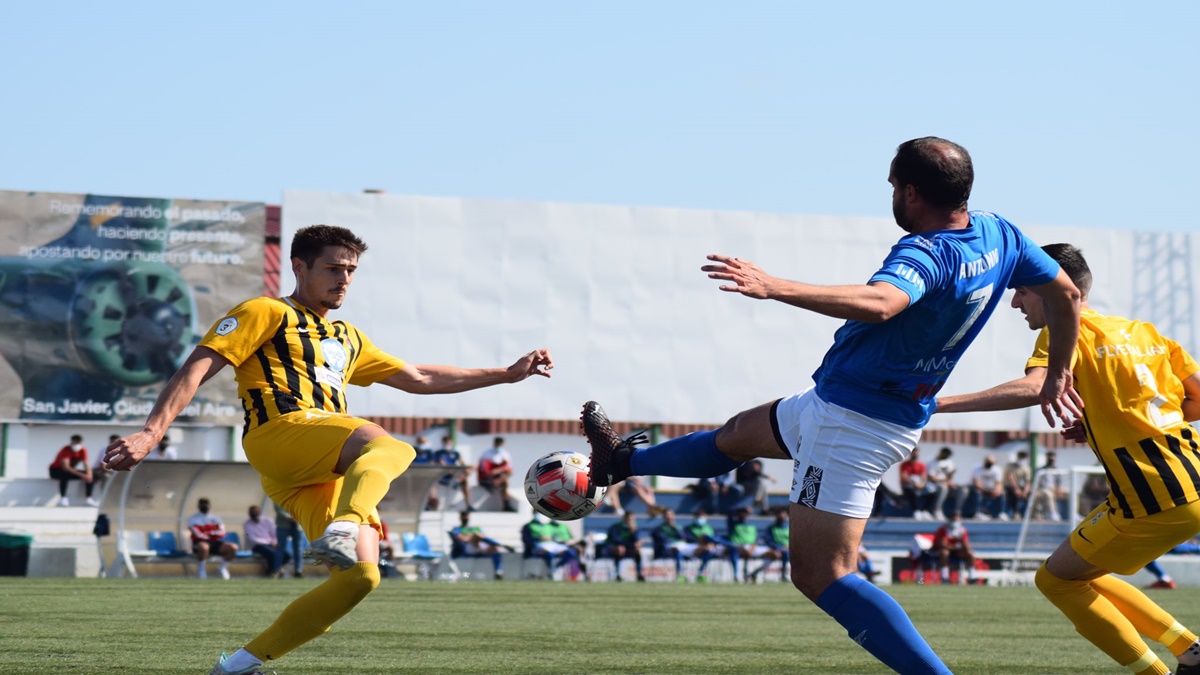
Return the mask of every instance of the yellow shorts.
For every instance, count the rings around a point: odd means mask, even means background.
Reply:
[[[1132,574],[1181,543],[1200,533],[1200,502],[1194,502],[1147,516],[1132,518],[1120,517],[1111,512],[1106,504],[1102,504],[1086,517],[1070,537],[1071,546],[1083,559],[1095,566],[1123,575]]]
[[[268,497],[288,511],[311,538],[319,538],[333,518],[343,482],[342,476],[334,472],[343,444],[354,430],[371,422],[344,414],[307,411],[299,411],[280,416],[253,430],[243,438],[243,447],[250,464],[258,471],[263,488]],[[378,511],[373,511],[367,522],[377,530],[381,530]]]

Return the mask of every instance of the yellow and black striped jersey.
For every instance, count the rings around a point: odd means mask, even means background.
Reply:
[[[238,305],[212,327],[198,344],[214,350],[233,364],[245,415],[244,434],[280,415],[307,409],[346,413],[347,409],[345,390],[347,384],[365,386],[386,378],[402,369],[405,361],[379,350],[355,327],[345,321],[329,321],[290,298],[257,297]]]
[[[1200,365],[1177,343],[1160,335],[1152,324],[1098,313],[1084,308],[1073,366],[1075,387],[1084,401],[1084,422],[1090,445],[1105,468],[1110,489],[1107,505],[1127,517],[1138,517],[1200,500],[1200,452],[1196,431],[1184,418],[1180,404],[1186,395],[1181,381],[1200,370]],[[1049,333],[1044,329],[1025,368],[1048,366]]]

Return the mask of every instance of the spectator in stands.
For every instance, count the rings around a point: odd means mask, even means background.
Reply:
[[[441,441],[441,446],[433,455],[433,465],[456,467],[456,469],[443,475],[433,489],[430,496],[428,508],[433,511],[441,507],[440,489],[444,488],[451,491],[458,490],[462,493],[465,510],[473,510],[470,499],[468,483],[468,476],[470,467],[466,466],[459,451],[455,448],[455,441],[451,435],[444,435]]]
[[[789,566],[790,558],[790,551],[789,547],[790,535],[789,513],[786,508],[775,509],[775,520],[763,530],[761,539],[769,550],[762,556],[766,562],[757,570],[751,574],[755,577],[775,560],[781,561],[781,571],[780,582],[790,582]]]
[[[928,493],[927,468],[925,464],[920,461],[920,447],[914,447],[907,459],[899,464],[899,475],[902,494],[910,509],[914,519],[921,520],[934,520],[933,514],[926,511],[926,497]]]
[[[210,501],[206,498],[200,498],[198,502],[198,512],[188,520],[188,526],[191,536],[193,552],[198,561],[198,577],[202,579],[207,578],[206,561],[214,550],[221,558],[218,573],[223,579],[230,580],[230,574],[227,567],[228,563],[234,559],[238,551],[238,545],[225,540],[226,530],[221,518],[210,512]]]
[[[76,434],[70,437],[70,443],[59,450],[53,461],[49,465],[49,477],[58,480],[60,493],[59,506],[69,506],[69,500],[67,496],[68,483],[72,480],[78,480],[83,481],[87,505],[94,506],[99,505],[92,496],[95,484],[95,478],[88,460],[88,454],[81,435]]]
[[[503,510],[507,512],[515,512],[519,509],[517,502],[509,493],[509,482],[513,472],[513,466],[512,457],[504,447],[505,443],[504,438],[498,436],[494,438],[493,447],[484,452],[479,459],[477,466],[477,482],[479,486],[486,489],[495,497],[501,500]]]
[[[727,538],[729,542],[728,551],[733,568],[735,581],[739,578],[744,582],[749,583],[754,582],[761,567],[752,574],[750,570],[751,560],[762,559],[772,550],[764,544],[760,543],[760,533],[757,527],[748,521],[752,510],[748,507],[738,507],[731,515]]]
[[[93,482],[95,486],[103,487],[112,472],[104,466],[103,453],[99,452],[92,464]],[[119,434],[112,434],[107,441],[110,445],[121,438]]]
[[[385,521],[381,517],[380,521],[379,554],[378,565],[381,577],[388,578],[399,574],[395,567],[395,552],[393,543],[390,536],[390,531]]]
[[[275,578],[280,578],[284,575],[283,568],[291,558],[287,551],[279,546],[276,524],[263,519],[261,508],[256,505],[251,505],[248,509],[248,518],[243,525],[245,544],[254,553],[262,558],[267,576]]]
[[[505,549],[512,550],[494,539],[485,536],[481,528],[470,525],[470,512],[464,510],[460,514],[460,524],[449,531],[451,542],[451,550],[450,554],[452,559],[489,557],[492,561],[495,579],[499,580],[503,578],[503,559],[501,550]]]
[[[612,558],[614,562],[615,581],[623,581],[620,570],[622,560],[629,559],[634,562],[637,581],[645,582],[640,547],[642,539],[639,532],[635,514],[630,511],[625,511],[620,521],[614,524],[608,529],[605,544],[605,555]]]
[[[682,567],[685,558],[695,558],[701,560],[701,569],[705,568],[713,556],[711,548],[706,546],[702,548],[699,544],[689,541],[685,532],[677,525],[675,511],[669,508],[664,508],[661,513],[662,522],[651,531],[655,559],[674,559],[675,563],[676,582],[686,582]]]
[[[857,571],[870,582],[874,584],[875,580],[879,573],[875,568],[870,558],[868,549],[860,543],[858,551],[858,556]]]
[[[928,472],[927,482],[931,490],[932,507],[931,512],[935,520],[940,520],[945,517],[944,506],[947,498],[951,498],[951,510],[960,511],[962,504],[961,488],[956,483],[954,479],[956,467],[952,458],[953,452],[950,447],[941,447],[935,462]]]
[[[579,564],[579,548],[571,540],[570,532],[565,523],[552,521],[542,514],[535,511],[531,521],[522,527],[522,537],[525,549],[524,557],[540,557],[546,562],[547,576],[552,579],[556,570],[566,564]]]
[[[177,452],[174,446],[170,444],[169,436],[164,436],[157,444],[155,448],[151,452],[147,454],[144,460],[178,460]]]
[[[648,512],[653,515],[658,509],[653,488],[646,484],[644,477],[630,477],[625,480],[611,485],[606,493],[606,500],[618,515],[623,515],[625,511],[622,504],[630,504],[632,499],[636,498],[642,501],[647,507]]]
[[[1006,464],[1003,474],[1003,478],[1005,497],[1005,512],[1011,519],[1020,519],[1024,516],[1030,494],[1031,482],[1031,474],[1029,464],[1029,453],[1025,450],[1021,450],[1016,453],[1016,459]]]
[[[698,545],[694,554],[702,560],[695,580],[698,584],[708,582],[705,573],[709,560],[724,553],[724,549],[715,533],[714,529],[707,519],[707,513],[702,507],[694,513],[693,521],[683,528],[686,541]]]
[[[282,569],[285,564],[282,560],[286,551],[288,553],[293,565],[293,577],[298,578],[303,577],[302,566],[304,550],[307,546],[307,540],[301,527],[291,514],[274,502],[275,515],[276,537],[278,545],[276,550],[279,555],[278,567]]]
[[[774,478],[766,474],[761,460],[754,459],[739,466],[735,471],[735,480],[740,488],[742,495],[751,498],[751,506],[759,515],[766,515],[769,511],[767,481],[775,482]]]
[[[434,450],[428,441],[428,438],[424,435],[416,435],[413,445],[415,453],[415,457],[412,463],[413,465],[428,464],[433,463]]]
[[[694,496],[700,501],[706,505],[706,510],[716,513],[726,511],[721,506],[731,504],[741,496],[740,487],[735,481],[734,470],[727,472],[714,477],[700,479],[693,487]]]
[[[1033,518],[1055,521],[1063,520],[1063,516],[1059,508],[1059,501],[1067,499],[1068,495],[1067,484],[1062,475],[1057,473],[1056,452],[1048,450],[1045,454],[1045,463],[1039,470],[1040,477],[1034,493],[1033,512]]]
[[[1077,514],[1082,517],[1086,516],[1107,499],[1110,490],[1105,473],[1089,473],[1082,483],[1078,498],[1079,502]],[[1097,461],[1097,467],[1101,466]]]
[[[886,508],[898,509],[902,508],[901,501],[902,495],[894,492],[887,486],[885,482],[881,481],[876,488],[873,498],[873,504],[870,517],[875,518],[886,519]]]
[[[969,535],[959,513],[951,513],[950,519],[935,532],[930,554],[936,557],[941,581],[944,584],[950,583],[950,564],[954,563],[956,567],[965,565],[967,583],[974,583],[975,579],[974,573],[975,557],[969,542]]]
[[[972,475],[972,492],[975,497],[977,506],[976,518],[980,520],[988,520],[999,517],[1007,520],[1007,515],[1004,511],[1004,492],[1002,471],[996,464],[995,456],[990,454],[985,456],[980,466],[975,469]]]

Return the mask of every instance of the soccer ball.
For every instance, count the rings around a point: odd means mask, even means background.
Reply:
[[[525,481],[525,495],[535,510],[555,520],[574,520],[588,515],[601,503],[606,492],[606,488],[592,484],[588,475],[589,459],[580,453],[559,451],[551,453],[537,460],[528,470]]]

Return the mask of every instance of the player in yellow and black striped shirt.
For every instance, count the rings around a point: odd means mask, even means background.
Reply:
[[[1061,265],[1084,296],[1080,330],[1073,366],[1074,384],[1084,403],[1083,418],[1077,424],[1104,467],[1110,489],[1109,499],[1094,510],[1036,573],[1038,588],[1072,621],[1077,631],[1133,673],[1163,675],[1171,672],[1142,639],[1139,632],[1167,646],[1179,660],[1175,675],[1200,674],[1200,639],[1140,591],[1109,573],[1131,574],[1200,531],[1200,440],[1190,422],[1200,418],[1200,365],[1176,343],[1160,335],[1152,324],[1100,314],[1086,307],[1092,274],[1079,250],[1065,243],[1042,247]],[[1026,365],[1026,377],[981,392],[940,398],[938,413],[1010,409],[1035,405],[1046,370],[1048,337],[1041,300],[1018,287],[1012,302],[1034,330],[1043,330]]]
[[[469,369],[438,365],[414,365],[382,352],[348,322],[328,320],[328,311],[340,308],[366,245],[346,228],[318,225],[299,230],[292,240],[291,261],[297,288],[287,299],[258,298],[242,303],[214,325],[161,392],[143,430],[109,445],[105,458],[107,469],[129,470],[145,457],[202,384],[227,365],[233,365],[246,417],[242,446],[251,465],[259,472],[265,494],[295,517],[308,532],[325,532],[309,546],[310,556],[331,565],[330,578],[289,605],[269,628],[212,669],[211,675],[252,675],[261,672],[261,665],[322,634],[379,584],[379,520],[376,506],[416,455],[412,447],[388,435],[381,427],[348,414],[345,386],[381,383],[414,394],[452,393],[523,380],[535,374],[548,377],[552,362],[548,350],[532,350],[507,368]]]

